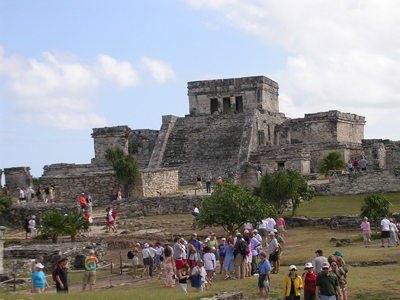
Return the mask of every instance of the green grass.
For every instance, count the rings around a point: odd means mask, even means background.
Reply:
[[[314,198],[311,202],[305,202],[301,203],[299,208],[296,211],[296,215],[300,216],[313,217],[323,217],[327,218],[332,217],[335,215],[359,215],[363,200],[366,194],[361,195],[341,196],[318,196]],[[383,195],[393,204],[390,208],[391,212],[400,212],[400,193],[388,193]],[[287,215],[291,215],[291,213],[287,213]]]

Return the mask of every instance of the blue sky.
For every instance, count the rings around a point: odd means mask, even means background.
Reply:
[[[31,166],[33,176],[40,177],[44,165],[55,163],[88,163],[94,155],[93,144],[90,134],[93,127],[125,125],[135,128],[160,129],[162,115],[188,115],[187,81],[264,75],[278,82],[280,86],[280,110],[289,117],[302,117],[303,114],[334,109],[366,116],[365,138],[399,139],[400,67],[400,40],[398,36],[400,5],[395,1],[376,2],[372,1],[282,1],[242,0],[94,1],[44,1],[0,0],[0,168],[19,166]]]

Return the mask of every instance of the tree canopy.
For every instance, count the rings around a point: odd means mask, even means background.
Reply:
[[[261,178],[259,186],[256,190],[256,194],[260,195],[261,199],[268,204],[274,205],[275,209],[280,213],[282,212],[288,199],[290,199],[293,205],[292,212],[294,216],[296,208],[299,206],[301,200],[309,201],[316,196],[315,190],[308,186],[307,179],[296,170],[292,169],[286,169],[284,170],[277,170],[272,173],[267,173],[263,176]]]
[[[366,196],[363,198],[363,203],[361,209],[361,217],[367,217],[374,220],[375,230],[378,231],[378,221],[384,217],[382,216],[386,216],[389,215],[390,210],[389,209],[392,204],[382,195],[375,194],[371,194]]]
[[[231,180],[217,185],[216,185],[211,196],[203,198],[200,204],[200,212],[195,220],[195,224],[201,227],[223,227],[226,231],[233,232],[239,228],[244,224],[249,222],[255,225],[263,219],[269,216],[276,218],[277,214],[275,209],[272,206],[262,203],[258,197],[248,191],[246,187],[234,184]]]
[[[115,171],[115,175],[119,181],[128,185],[134,184],[140,176],[140,171],[136,161],[135,157],[131,154],[126,155],[122,149],[118,147],[114,149],[107,149],[105,154],[105,158],[112,163],[114,171]]]
[[[320,172],[325,174],[326,177],[329,176],[329,171],[332,170],[339,170],[345,168],[346,166],[345,162],[343,161],[340,153],[335,151],[329,153],[319,162],[320,168]]]
[[[1,193],[0,194],[0,215],[6,210],[11,208],[12,204],[12,197],[10,196],[5,195]]]

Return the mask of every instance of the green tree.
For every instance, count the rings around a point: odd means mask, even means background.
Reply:
[[[292,215],[295,215],[296,208],[298,208],[301,200],[309,201],[316,196],[315,190],[308,186],[307,179],[296,170],[292,169],[288,169],[284,170],[277,170],[272,173],[267,173],[261,178],[259,186],[255,191],[260,195],[264,202],[273,205],[280,214],[282,212],[288,199],[291,201],[293,206],[292,211]]]
[[[342,160],[341,155],[339,152],[334,151],[327,154],[319,163],[320,167],[319,172],[324,173],[327,178],[329,175],[329,171],[332,170],[339,170],[345,168],[346,166],[345,162]]]
[[[239,228],[245,223],[249,222],[253,224],[256,224],[268,216],[276,217],[277,214],[275,209],[271,206],[263,204],[258,197],[249,192],[246,187],[239,185],[235,185],[232,181],[228,181],[221,184],[216,185],[211,196],[203,198],[200,203],[200,212],[195,221],[195,225],[202,227],[223,227],[226,231],[233,232]]]
[[[125,191],[128,196],[130,195],[130,189],[133,187],[134,183],[138,181],[140,177],[140,171],[136,161],[135,157],[131,154],[126,155],[122,149],[118,147],[114,149],[107,149],[105,154],[105,158],[112,163],[116,178],[125,185]]]
[[[42,219],[42,234],[37,238],[42,239],[46,239],[51,238],[53,243],[57,243],[58,239],[58,237],[64,234],[67,221],[65,217],[61,212],[57,211],[49,211],[44,213],[44,215]]]
[[[11,208],[12,204],[12,198],[11,196],[7,196],[1,193],[0,196],[0,215],[6,210]]]
[[[89,222],[84,219],[81,211],[77,211],[73,213],[69,212],[66,217],[65,215],[64,217],[66,221],[65,226],[63,233],[65,235],[70,235],[71,239],[71,242],[75,242],[78,232],[85,228],[83,227],[86,226],[90,226]]]
[[[381,218],[385,215],[389,215],[389,208],[392,204],[382,195],[374,194],[369,194],[363,198],[363,203],[361,209],[361,217],[367,217],[374,220],[375,231],[378,232],[378,223]]]

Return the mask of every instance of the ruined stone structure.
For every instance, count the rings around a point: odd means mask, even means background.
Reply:
[[[3,226],[0,226],[0,274],[4,272],[3,263],[4,243],[5,241],[5,229],[7,229]]]
[[[22,188],[32,186],[32,180],[33,178],[30,173],[30,167],[16,167],[12,168],[6,168],[4,169],[5,179],[5,184],[7,185],[10,195],[15,196],[19,196],[19,188]]]

